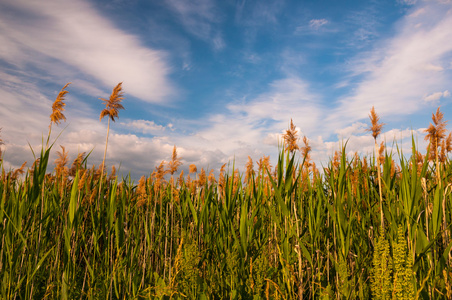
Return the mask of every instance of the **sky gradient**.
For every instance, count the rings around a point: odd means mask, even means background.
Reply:
[[[218,170],[223,163],[234,161],[242,169],[249,155],[255,161],[266,154],[276,161],[280,137],[292,119],[302,137],[306,134],[312,147],[312,156],[318,165],[325,164],[344,141],[348,140],[347,151],[368,154],[373,151],[373,137],[365,130],[369,125],[368,113],[373,105],[385,124],[382,138],[391,147],[394,140],[409,154],[412,133],[423,151],[426,145],[423,131],[431,121],[431,115],[440,105],[446,119],[452,118],[452,2],[443,0],[355,1],[300,1],[126,0],[40,0],[0,0],[0,124],[6,168],[18,168],[27,160],[29,168],[34,160],[30,148],[39,151],[50,121],[51,106],[61,88],[69,81],[65,115],[68,121],[53,127],[52,141],[57,138],[51,157],[52,163],[61,144],[67,148],[71,162],[81,152],[91,152],[87,165],[99,164],[102,160],[108,119],[98,120],[103,107],[100,97],[108,98],[115,84],[123,81],[125,109],[111,126],[106,165],[116,165],[125,174],[131,173],[133,178],[148,175],[163,160],[170,161],[172,148],[176,145],[185,170],[193,163],[199,168]]]

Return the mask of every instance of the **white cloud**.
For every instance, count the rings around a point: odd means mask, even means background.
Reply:
[[[365,119],[371,107],[375,106],[376,111],[383,116],[406,115],[416,112],[423,108],[425,103],[419,95],[428,95],[433,90],[442,90],[449,85],[452,79],[449,73],[442,72],[443,64],[452,54],[452,14],[450,8],[429,2],[422,7],[425,12],[415,17],[411,16],[401,21],[398,25],[400,29],[394,37],[379,42],[375,49],[366,53],[360,58],[351,63],[353,75],[362,80],[350,95],[342,98],[333,116],[329,118],[329,122],[335,123],[337,127],[343,127],[348,123]],[[420,28],[414,28],[412,25],[421,21],[426,24]],[[348,119],[342,119],[345,114]]]
[[[398,0],[402,3],[408,5],[415,5],[417,2],[417,0]]]
[[[35,2],[20,0],[4,0],[0,6],[0,31],[1,35],[0,58],[11,64],[18,66],[30,65],[43,71],[60,81],[63,76],[68,81],[80,78],[79,71],[89,76],[98,83],[103,84],[109,90],[119,82],[124,81],[125,89],[129,94],[150,102],[161,102],[173,93],[174,88],[168,78],[170,68],[166,61],[166,53],[143,46],[136,37],[116,28],[113,23],[103,17],[87,2],[83,0],[66,1],[46,0]],[[15,14],[9,13],[11,9]]]
[[[309,26],[311,28],[317,30],[321,27],[329,23],[329,21],[325,19],[312,19],[311,21],[310,19]]]
[[[119,123],[133,130],[141,132],[147,134],[151,134],[160,133],[165,130],[165,126],[155,124],[154,121],[144,120],[134,120],[132,121]]]
[[[440,65],[435,65],[431,63],[426,63],[428,64],[420,65],[418,66],[418,70],[423,71],[435,71],[439,72],[444,70],[444,68]]]
[[[416,10],[415,11],[408,15],[408,17],[415,18],[425,13],[426,13],[426,9],[425,8],[421,8]]]
[[[215,50],[222,50],[225,46],[225,42],[222,37],[220,31],[216,28],[221,19],[221,16],[216,9],[213,1],[209,0],[196,0],[192,1],[176,0],[167,0],[166,2],[173,11],[177,13],[184,28],[187,31],[191,34],[207,42],[211,43]]]
[[[437,92],[430,94],[426,96],[424,96],[424,101],[429,102],[435,102],[440,99],[443,98],[450,97],[450,92],[447,90],[443,92]]]
[[[351,136],[356,133],[361,133],[365,132],[366,127],[368,127],[368,125],[364,123],[360,122],[356,122],[351,125],[347,127],[340,129],[335,130],[335,132],[337,135],[339,139],[347,138]]]

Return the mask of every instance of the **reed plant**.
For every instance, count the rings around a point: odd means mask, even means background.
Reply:
[[[81,152],[69,168],[67,152],[62,145],[53,171],[48,165],[52,145],[43,147],[34,164],[20,176],[14,176],[15,170],[5,170],[0,159],[0,299],[360,299],[448,299],[451,295],[451,223],[452,201],[451,184],[452,170],[446,141],[431,145],[425,156],[420,154],[413,138],[411,155],[405,155],[399,148],[394,154],[385,148],[380,152],[377,148],[373,156],[347,155],[346,143],[319,171],[310,158],[311,147],[306,136],[299,147],[296,128],[292,121],[275,165],[271,167],[269,157],[258,158],[256,171],[250,157],[243,174],[235,165],[223,166],[217,178],[212,173],[190,164],[190,174],[177,174],[181,161],[174,146],[170,162],[161,162],[149,176],[142,176],[137,183],[129,177],[118,178],[113,170],[104,172],[103,164],[89,168],[87,156]],[[381,124],[372,109],[371,116],[375,146]],[[444,156],[439,149],[433,164],[429,158],[444,143]],[[117,100],[122,97],[120,84],[114,93]]]

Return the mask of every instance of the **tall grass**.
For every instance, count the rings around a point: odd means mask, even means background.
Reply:
[[[298,139],[292,122],[288,130],[291,136],[281,150],[275,167],[270,166],[268,156],[258,160],[258,171],[253,170],[253,163],[250,158],[244,175],[233,165],[227,173],[223,167],[218,179],[193,165],[188,176],[174,177],[181,162],[174,146],[171,163],[161,163],[149,177],[143,176],[137,184],[129,178],[118,179],[113,171],[103,176],[103,166],[89,168],[87,159],[82,153],[69,169],[64,147],[54,170],[48,170],[48,162],[53,146],[43,147],[35,164],[20,177],[5,169],[1,161],[0,200],[0,299],[333,299],[448,299],[452,298],[451,281],[451,221],[452,203],[451,184],[452,168],[445,143],[445,155],[432,162],[430,149],[426,156],[420,155],[413,138],[411,154],[407,155],[398,150],[396,162],[392,152],[376,153],[372,156],[347,156],[345,146],[329,161],[321,175],[311,161],[309,141],[305,136],[301,149],[292,144]],[[437,150],[441,155],[441,141],[437,140]],[[382,175],[379,183],[378,169]]]

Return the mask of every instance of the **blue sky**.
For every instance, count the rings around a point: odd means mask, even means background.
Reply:
[[[27,160],[31,166],[33,159],[28,143],[38,150],[47,129],[53,101],[61,88],[69,81],[66,111],[67,122],[54,128],[53,139],[61,132],[52,155],[54,160],[59,144],[67,147],[71,161],[80,152],[92,152],[88,163],[99,164],[102,158],[107,122],[98,120],[103,106],[98,97],[108,97],[115,85],[122,81],[125,93],[124,110],[111,128],[106,164],[120,166],[123,173],[131,172],[135,178],[149,173],[163,160],[169,160],[173,145],[177,146],[186,170],[191,163],[206,169],[216,168],[235,159],[237,166],[244,166],[249,155],[254,161],[267,154],[276,160],[280,136],[292,118],[301,135],[309,138],[313,151],[312,156],[318,164],[325,163],[344,140],[349,139],[347,151],[368,154],[373,150],[373,139],[365,130],[369,123],[368,113],[373,105],[385,124],[383,138],[390,144],[395,139],[408,153],[411,134],[415,135],[421,148],[425,148],[423,129],[428,126],[432,114],[439,105],[447,120],[451,116],[452,66],[452,2],[443,0],[345,1],[296,1],[130,0],[126,1],[50,0],[33,1],[19,0],[0,0],[0,123],[5,165],[14,169]]]

